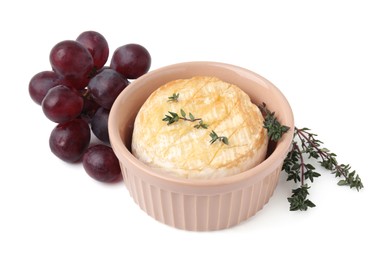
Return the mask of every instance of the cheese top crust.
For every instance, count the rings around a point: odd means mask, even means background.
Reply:
[[[223,81],[215,77],[197,76],[189,79],[180,79],[169,82],[159,88],[150,95],[137,114],[134,124],[131,149],[134,156],[144,163],[151,167],[160,169],[168,173],[185,178],[212,179],[237,174],[255,166],[265,159],[267,150],[268,140],[266,131],[263,127],[263,117],[258,107],[252,103],[248,95],[236,86]],[[181,120],[168,125],[163,119],[171,111],[181,116],[181,110],[185,111],[188,119],[190,113],[196,118],[200,118],[208,125],[207,129],[193,127],[200,122]],[[219,136],[224,136],[228,138],[228,145],[218,140],[211,144],[210,134],[213,130]],[[177,101],[167,101],[174,93],[179,95]]]

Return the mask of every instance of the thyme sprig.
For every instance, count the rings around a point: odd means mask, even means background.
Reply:
[[[181,120],[193,122],[198,121],[196,125],[194,125],[194,128],[199,129],[208,129],[208,124],[204,123],[204,121],[200,118],[196,118],[193,114],[189,112],[187,118],[187,113],[182,109],[180,109],[180,115],[177,113],[170,111],[167,112],[170,114],[166,114],[164,118],[162,120],[167,122],[167,125],[170,125]],[[219,136],[215,133],[214,129],[210,134],[211,139],[210,142],[212,145],[215,141],[219,140],[225,144],[228,145],[229,143],[228,138],[224,136]]]
[[[179,94],[180,93],[173,93],[172,96],[169,96],[167,101],[170,102],[178,102]]]
[[[337,177],[342,178],[337,184],[341,186],[349,186],[351,189],[354,188],[358,191],[364,187],[359,176],[354,169],[352,172],[350,164],[339,164],[336,158],[338,156],[328,149],[323,147],[323,142],[318,139],[316,134],[312,133],[309,128],[300,128],[294,127],[294,136],[291,147],[283,163],[282,169],[287,173],[287,181],[293,181],[301,184],[298,188],[292,190],[292,195],[287,199],[290,204],[290,210],[293,211],[299,210],[303,211],[316,206],[313,202],[307,199],[309,187],[307,181],[313,183],[315,179],[321,176],[317,171],[315,166],[307,161],[314,158],[318,164],[328,170]],[[264,103],[259,107],[265,118],[263,127],[267,129],[268,135],[271,141],[276,142],[290,129],[280,124],[277,119],[274,112],[270,112]]]
[[[305,162],[306,159],[314,158],[318,164],[328,170],[337,177],[344,178],[336,183],[341,186],[349,186],[351,189],[354,188],[358,191],[364,187],[359,175],[356,175],[356,171],[351,171],[351,168],[349,164],[341,164],[336,160],[337,155],[328,149],[323,147],[323,142],[318,139],[316,134],[312,133],[310,129],[306,128],[300,128],[294,127],[294,137],[291,148],[283,164],[283,169],[287,174],[287,181],[300,182],[300,188],[310,188],[305,182],[309,181],[313,183],[315,178],[321,176],[313,165]],[[293,194],[288,200],[290,203],[290,210],[299,210],[304,211],[308,209],[308,207],[316,207],[310,200],[304,200],[300,197],[295,195],[294,189]],[[308,191],[306,195],[309,195]]]
[[[204,121],[200,118],[195,118],[195,116],[191,113],[190,112],[187,119],[186,115],[187,116],[186,112],[182,109],[180,111],[180,117],[177,113],[169,111],[168,110],[169,115],[165,115],[165,117],[161,120],[166,121],[167,121],[167,125],[169,125],[179,121],[179,120],[190,121],[190,122],[201,121],[202,127],[203,128],[205,127],[207,130],[207,125],[202,122]]]
[[[209,136],[211,137],[210,143],[212,144],[217,141],[218,141],[218,140],[227,145],[229,144],[228,138],[225,136],[219,136],[215,133],[216,132],[212,130],[212,131]]]
[[[264,117],[264,124],[263,126],[267,131],[270,140],[274,141],[278,141],[282,136],[285,133],[290,129],[290,127],[283,125],[282,126],[275,116],[275,112],[272,112],[267,108],[265,103],[262,103],[262,104],[258,106],[260,110]]]

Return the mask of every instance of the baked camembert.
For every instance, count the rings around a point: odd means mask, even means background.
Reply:
[[[263,127],[264,119],[258,107],[252,103],[248,95],[236,86],[223,81],[215,77],[198,76],[188,79],[179,79],[167,83],[153,92],[140,109],[135,120],[132,141],[132,154],[147,165],[184,178],[210,179],[233,175],[252,168],[264,160],[267,152],[268,139],[266,131]],[[173,115],[169,112],[176,113],[181,118],[185,111],[186,118],[190,118],[189,113],[194,120],[178,120],[169,124],[162,119]],[[211,132],[226,138],[211,142]],[[200,122],[206,127],[197,127]]]

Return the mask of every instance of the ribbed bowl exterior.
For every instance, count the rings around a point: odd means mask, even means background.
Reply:
[[[263,208],[273,194],[277,184],[281,170],[281,166],[278,167],[267,176],[259,181],[241,188],[219,194],[201,195],[182,192],[178,192],[173,189],[168,189],[153,185],[130,169],[128,169],[122,164],[121,166],[125,184],[135,202],[150,216],[163,223],[176,228],[192,231],[208,231],[224,229],[238,224],[254,215]]]

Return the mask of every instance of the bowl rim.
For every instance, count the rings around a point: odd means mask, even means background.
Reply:
[[[256,176],[263,178],[267,176],[278,167],[283,160],[287,153],[293,139],[294,117],[290,104],[282,92],[273,84],[262,76],[245,68],[226,63],[211,61],[192,61],[177,63],[161,67],[151,71],[131,82],[130,88],[125,88],[117,98],[114,103],[111,109],[114,113],[110,113],[108,123],[109,134],[111,145],[119,160],[120,161],[126,161],[134,165],[151,178],[174,184],[183,185],[189,187],[211,187],[225,185],[229,185],[251,179]],[[254,167],[235,175],[212,179],[190,179],[177,177],[171,174],[164,174],[164,171],[150,167],[136,158],[127,147],[125,143],[126,141],[122,139],[119,129],[115,127],[118,117],[115,112],[127,96],[128,92],[132,92],[137,86],[150,77],[156,77],[160,74],[169,70],[173,70],[185,66],[213,66],[222,67],[225,69],[244,72],[254,76],[265,83],[276,92],[279,97],[286,104],[285,114],[286,122],[284,123],[290,127],[290,130],[282,136],[282,138],[278,141],[275,149],[265,160]],[[112,140],[120,140],[120,142],[112,142]]]

